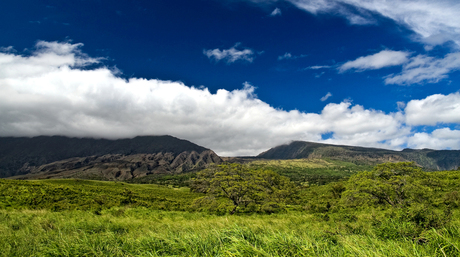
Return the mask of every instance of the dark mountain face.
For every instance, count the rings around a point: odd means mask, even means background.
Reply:
[[[0,138],[0,177],[7,177],[26,174],[45,164],[77,157],[83,157],[113,155],[127,156],[141,154],[155,154],[160,153],[172,155],[173,160],[177,156],[184,152],[195,152],[197,155],[210,150],[185,140],[183,140],[169,136],[148,136],[136,137],[132,139],[121,139],[117,140],[82,138],[71,138],[59,136],[47,137],[49,136],[40,136],[31,138],[19,137],[4,137]]]
[[[78,157],[54,162],[36,167],[28,167],[28,173],[24,175],[14,176],[9,178],[16,179],[47,179],[74,178],[104,180],[117,180],[121,181],[144,177],[149,175],[170,174],[176,174],[198,170],[205,168],[209,163],[221,163],[222,161],[212,150],[207,150],[200,153],[195,151],[189,152],[185,151],[177,155],[170,153],[136,154],[129,155],[113,154],[109,154],[101,156]]]
[[[299,141],[295,141],[289,144],[278,146],[260,154],[256,157],[267,159],[291,159],[314,158],[327,158],[355,162],[360,162],[370,164],[374,164],[386,162],[413,161],[427,169],[432,170],[450,170],[457,169],[460,165],[460,150],[436,150],[424,149],[420,150],[406,149],[402,151],[395,151],[382,149],[347,146],[332,145]]]

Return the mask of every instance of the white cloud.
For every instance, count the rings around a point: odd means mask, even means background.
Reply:
[[[423,55],[411,58],[409,63],[403,67],[403,71],[399,74],[388,76],[385,80],[385,84],[398,84],[402,85],[425,82],[434,83],[447,77],[448,73],[460,69],[460,20],[458,16],[460,12],[460,0],[387,0],[383,1],[379,0],[283,0],[290,3],[298,8],[316,15],[326,13],[343,16],[353,24],[364,24],[375,23],[376,14],[392,20],[404,26],[414,32],[413,39],[425,44],[425,50],[430,51],[437,45],[448,43],[453,52],[440,59]],[[388,59],[383,64],[372,63],[369,56],[360,58],[354,61],[346,63],[340,68],[342,72],[349,69],[355,69],[359,71],[367,69],[377,69],[385,67],[404,64],[408,55],[404,56],[404,52],[399,52],[399,57],[395,51],[394,54],[400,61]],[[272,4],[274,1],[264,0],[246,0],[263,4]]]
[[[415,133],[413,136],[408,139],[408,146],[412,148],[419,149],[427,148],[430,149],[460,149],[460,130],[452,130],[448,128],[441,128],[443,129],[438,129],[432,132],[431,134],[423,132],[419,133]]]
[[[384,50],[380,52],[372,55],[357,58],[357,60],[349,61],[339,67],[339,71],[342,72],[352,69],[357,69],[355,70],[361,71],[371,69],[379,69],[392,66],[400,65],[408,61],[408,57],[411,53],[400,51]]]
[[[275,8],[270,15],[270,16],[274,17],[275,16],[281,16],[282,14],[281,10],[279,8]]]
[[[434,125],[442,123],[455,123],[460,124],[460,93],[456,92],[448,95],[437,94],[429,96],[427,98],[419,100],[411,100],[407,105],[405,109],[406,123],[410,125]]]
[[[293,59],[297,59],[307,57],[307,55],[298,55],[296,56],[286,52],[284,55],[280,56],[278,56],[278,60]]]
[[[323,13],[337,13],[347,18],[351,23],[360,24],[372,23],[372,13],[376,13],[385,17],[391,19],[415,32],[420,40],[428,44],[439,45],[451,40],[460,46],[460,21],[457,16],[460,12],[460,2],[456,0],[439,0],[435,1],[429,0],[388,0],[384,1],[378,0],[286,0],[299,8],[314,14]]]
[[[320,99],[320,101],[324,101],[323,102],[325,101],[333,95],[329,92],[327,94]]]
[[[284,55],[280,56],[278,56],[278,60],[288,59],[292,58],[292,54],[290,53],[285,53]]]
[[[456,70],[460,70],[460,52],[447,54],[444,58],[440,59],[423,55],[419,55],[412,58],[403,66],[403,70],[400,74],[392,75],[386,77],[385,82],[387,84],[398,84],[402,85],[426,82],[433,83],[437,82],[445,78],[447,78],[447,74]]]
[[[9,53],[13,52],[17,52],[14,48],[13,46],[9,46],[7,47],[0,47],[0,52],[5,52]]]
[[[207,50],[203,50],[203,54],[207,56],[208,58],[213,59],[217,62],[223,60],[228,64],[230,64],[240,60],[252,63],[255,57],[255,54],[253,50],[247,48],[240,50],[235,49],[241,45],[240,43],[236,43],[234,46],[229,49],[220,50],[220,49]]]
[[[315,66],[311,66],[304,69],[304,70],[313,69],[311,70],[323,69],[327,69],[331,68],[331,66],[325,65],[317,65]]]
[[[406,107],[406,103],[401,101],[399,101],[396,103],[397,105],[398,110],[402,110]]]
[[[221,89],[212,95],[207,88],[187,86],[180,82],[166,81],[155,79],[131,78],[127,80],[119,77],[110,69],[100,65],[96,67],[81,67],[101,60],[84,55],[80,50],[82,44],[40,42],[36,51],[30,57],[12,53],[0,53],[0,136],[16,136],[61,135],[83,137],[123,138],[144,135],[162,135],[167,134],[186,139],[214,150],[222,156],[247,155],[255,155],[274,146],[294,140],[299,140],[399,149],[413,134],[410,127],[404,124],[406,119],[402,112],[389,113],[365,108],[347,101],[327,104],[320,113],[307,113],[294,110],[289,111],[277,109],[257,98],[254,87],[247,82],[242,89],[230,91]],[[321,134],[333,132],[332,138],[322,141]],[[453,105],[459,95],[455,93],[450,101]],[[404,112],[410,113],[410,101]]]

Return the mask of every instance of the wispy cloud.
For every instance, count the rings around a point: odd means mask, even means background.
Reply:
[[[279,8],[275,8],[270,15],[272,17],[277,16],[281,16],[282,14],[281,10]]]
[[[9,53],[17,52],[14,48],[13,46],[10,46],[6,47],[0,47],[0,52],[4,52]]]
[[[306,70],[314,70],[323,69],[327,69],[332,68],[332,66],[324,65],[318,65],[314,66],[311,66],[303,69]]]
[[[345,63],[339,67],[339,71],[342,72],[352,69],[354,69],[358,71],[362,71],[372,69],[379,69],[387,67],[400,65],[409,61],[408,57],[410,53],[402,51],[383,50],[384,51],[371,55],[357,58],[356,60],[350,61]]]
[[[333,95],[329,92],[319,100],[323,101],[322,102],[326,101],[326,100],[332,96]]]
[[[458,134],[459,130],[442,130],[424,137],[413,132],[410,124],[425,125],[460,121],[459,93],[448,95],[436,95],[419,100],[411,100],[403,112],[386,113],[382,111],[365,108],[347,101],[327,104],[320,113],[310,113],[293,110],[287,111],[273,107],[257,97],[254,86],[246,82],[242,89],[230,91],[222,89],[213,94],[205,87],[196,88],[177,82],[154,79],[135,78],[125,79],[120,77],[109,68],[102,66],[101,59],[88,56],[81,52],[82,44],[77,44],[40,41],[31,55],[0,52],[0,136],[18,136],[61,135],[83,137],[121,138],[141,135],[161,135],[168,134],[189,140],[214,150],[222,156],[255,155],[271,147],[293,140],[301,140],[397,149],[411,141],[414,148],[428,144],[432,138],[444,139],[435,148],[456,147],[447,139]],[[329,132],[334,135],[322,141],[322,135]],[[99,62],[99,67],[87,66]]]
[[[390,75],[386,77],[385,82],[387,84],[394,84],[405,85],[426,82],[431,83],[435,83],[443,79],[448,77],[448,74],[456,70],[460,70],[460,52],[447,54],[444,58],[437,58],[431,57],[424,55],[419,55],[412,58],[404,65],[401,73],[394,75]]]
[[[236,49],[242,44],[237,42],[234,46],[229,49],[220,50],[220,49],[207,50],[203,50],[203,54],[207,56],[210,59],[212,59],[218,62],[222,60],[228,64],[234,63],[234,62],[238,61],[253,62],[255,55],[254,51],[252,49],[246,48],[245,48],[241,50]]]
[[[290,53],[286,52],[284,55],[278,56],[278,60],[295,59],[304,58],[308,56],[309,55],[300,54],[302,55],[293,55]]]
[[[456,0],[388,0],[384,1],[378,0],[245,0],[253,3],[270,5],[276,2],[282,1],[289,2],[298,8],[317,15],[323,13],[331,13],[345,17],[352,24],[363,25],[375,23],[374,15],[377,14],[392,20],[402,25],[415,32],[418,35],[414,38],[429,45],[438,45],[446,42],[451,41],[460,46],[460,23],[457,16],[460,12],[460,3]]]
[[[314,14],[323,13],[337,13],[347,18],[351,23],[360,24],[372,23],[372,15],[375,13],[391,19],[415,32],[418,36],[418,40],[434,45],[442,44],[448,41],[452,41],[460,46],[460,24],[458,21],[458,15],[460,12],[460,3],[456,0],[440,0],[436,1],[428,0],[388,0],[384,1],[378,0],[286,0],[301,9]]]
[[[339,72],[344,72],[350,70],[361,72],[365,70],[370,70],[379,69],[392,66],[402,66],[402,71],[396,74],[392,74],[385,77],[385,84],[391,84],[408,85],[426,82],[431,83],[435,83],[448,77],[448,74],[456,70],[460,70],[460,52],[451,53],[442,58],[437,58],[424,55],[419,55],[410,57],[411,53],[403,51],[398,51],[384,50],[380,52],[372,55],[357,58],[356,60],[346,62],[338,68]],[[322,68],[322,66],[313,66],[309,69],[318,68]]]

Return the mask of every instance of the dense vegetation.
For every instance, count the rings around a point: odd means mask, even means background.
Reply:
[[[293,182],[299,185],[323,185],[332,182],[340,181],[358,172],[372,169],[372,166],[367,164],[360,164],[324,158],[322,159],[305,159],[283,160],[263,160],[261,159],[250,162],[250,165],[255,169],[268,169],[276,172],[281,175],[289,178]]]
[[[412,163],[388,163],[379,165],[368,171],[350,173],[350,177],[323,185],[316,183],[298,183],[267,169],[235,164],[219,165],[194,175],[194,182],[189,183],[195,192],[186,187],[139,184],[77,180],[17,181],[0,180],[0,256],[360,256],[460,256],[460,195],[457,188],[460,183],[460,171],[425,172]],[[236,206],[234,199],[242,199]]]

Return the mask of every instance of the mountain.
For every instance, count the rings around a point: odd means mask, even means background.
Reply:
[[[134,176],[139,176],[154,173],[171,173],[184,172],[203,167],[210,163],[220,163],[221,159],[215,153],[208,149],[187,141],[170,136],[141,136],[130,139],[120,139],[116,140],[83,138],[71,138],[60,136],[41,136],[32,138],[18,137],[0,137],[0,177],[9,177],[34,173],[34,175],[22,176],[26,178],[59,177],[58,173],[65,172],[69,174],[79,174],[83,176],[101,176],[107,179],[122,179]],[[143,168],[146,172],[139,172]],[[65,177],[64,173],[60,174]]]
[[[386,162],[413,161],[419,165],[429,170],[450,170],[457,169],[460,165],[460,150],[437,150],[425,149],[419,150],[409,149],[405,149],[401,151],[395,151],[383,149],[324,144],[300,141],[294,141],[289,144],[277,146],[269,150],[258,155],[257,158],[270,159],[292,159],[315,158],[327,158],[352,162],[359,163],[374,164]]]

